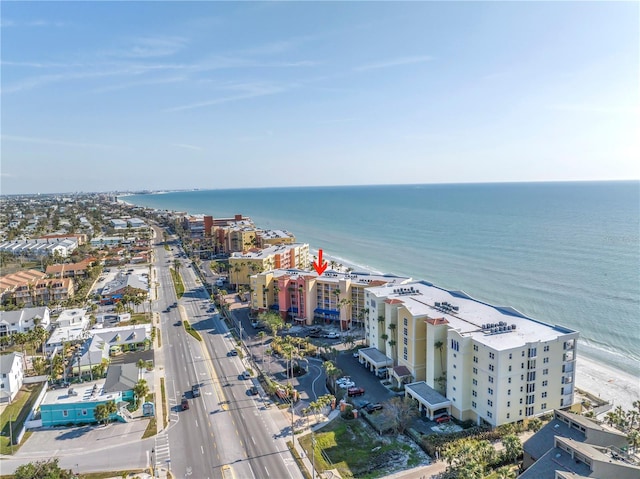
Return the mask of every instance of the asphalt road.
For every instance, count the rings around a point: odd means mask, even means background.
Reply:
[[[222,466],[231,465],[236,478],[297,478],[302,477],[286,446],[287,425],[281,412],[274,408],[266,409],[261,397],[249,395],[248,390],[253,381],[240,378],[246,367],[240,358],[226,355],[234,346],[233,339],[216,312],[211,310],[208,294],[202,287],[192,268],[183,266],[180,271],[185,285],[185,295],[178,301],[179,307],[160,313],[165,361],[167,393],[169,401],[171,423],[168,429],[168,450],[156,462],[168,461],[174,477],[213,478],[222,477]],[[156,249],[160,292],[159,310],[163,311],[176,300],[168,268],[173,262],[172,254],[160,246]],[[181,318],[188,318],[194,328],[199,331],[204,341],[200,343],[187,333],[179,322]],[[198,383],[201,388],[201,397],[191,398],[191,385]],[[181,411],[179,405],[184,394],[191,405],[188,411]]]

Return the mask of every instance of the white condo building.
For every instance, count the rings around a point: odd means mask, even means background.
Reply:
[[[367,288],[365,292],[367,313],[366,324],[366,340],[378,357],[363,351],[360,360],[373,370],[392,364],[390,378],[405,386],[405,393],[419,402],[421,411],[431,417],[445,410],[460,420],[470,420],[495,426],[524,419],[572,405],[574,397],[575,367],[578,332],[559,326],[552,326],[528,317],[510,307],[497,307],[474,299],[463,292],[446,290],[423,281],[400,285],[390,285]],[[379,362],[380,352],[390,360]]]

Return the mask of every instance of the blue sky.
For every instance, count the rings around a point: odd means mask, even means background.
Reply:
[[[637,2],[445,2],[376,3],[372,2],[230,3],[208,2],[2,2],[1,187],[2,194],[145,189],[219,188],[275,186],[624,179],[639,179],[639,7]]]

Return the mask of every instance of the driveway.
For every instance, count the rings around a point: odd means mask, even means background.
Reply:
[[[116,445],[140,440],[148,424],[148,419],[131,421],[127,423],[112,423],[106,426],[100,426],[92,425],[75,427],[45,428],[35,430],[15,455],[16,458],[26,457],[57,456],[73,455],[92,450],[101,449]]]
[[[355,383],[357,387],[361,387],[365,389],[365,394],[359,398],[371,402],[382,402],[391,399],[395,394],[382,385],[379,378],[359,363],[358,359],[353,357],[352,351],[346,351],[338,355],[337,362],[338,368],[342,370],[344,375],[350,376]]]

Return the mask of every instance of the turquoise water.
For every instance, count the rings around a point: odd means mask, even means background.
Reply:
[[[530,316],[548,323],[563,325],[581,331],[581,354],[640,376],[640,183],[634,182],[535,183],[282,188],[196,191],[126,197],[127,202],[156,208],[209,214],[220,217],[241,213],[252,217],[258,226],[291,230],[298,239],[335,256],[369,269],[429,280],[442,287],[463,290],[472,296],[496,305],[509,305]]]

